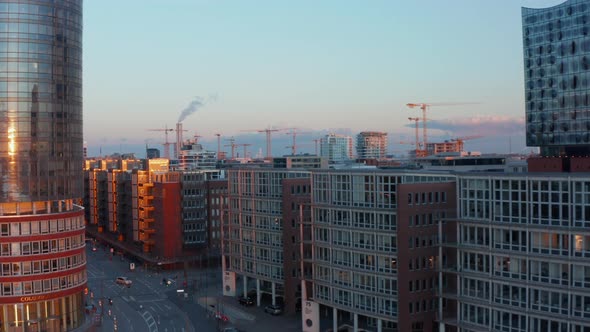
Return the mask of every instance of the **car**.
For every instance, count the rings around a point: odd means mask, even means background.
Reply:
[[[241,305],[250,306],[254,304],[254,303],[253,299],[250,296],[244,297],[243,296],[238,299],[238,300]]]
[[[267,313],[274,315],[279,315],[283,313],[283,309],[282,306],[276,305],[269,305],[265,307],[264,311]]]
[[[223,332],[239,332],[241,331],[234,327],[227,327],[223,329]]]
[[[132,283],[132,281],[126,277],[121,277],[123,276],[116,278],[116,283],[120,285],[125,285],[123,286],[131,287]]]
[[[94,304],[90,304],[85,306],[85,312],[88,314],[92,314],[96,312],[97,310],[96,306]]]

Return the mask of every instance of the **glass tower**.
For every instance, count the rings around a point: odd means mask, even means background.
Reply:
[[[83,210],[78,203],[83,194],[82,69],[82,0],[26,1],[0,1],[0,255],[3,259],[0,270],[0,330],[61,331],[75,329],[84,322],[84,292],[86,285],[85,251]]]
[[[570,0],[556,6],[538,9],[522,8],[525,82],[526,122],[527,146],[540,146],[542,156],[586,156],[590,154],[590,2],[586,0]]]

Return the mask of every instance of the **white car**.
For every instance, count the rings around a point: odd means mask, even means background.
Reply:
[[[117,277],[116,279],[116,283],[122,285],[129,287],[131,287],[132,283],[132,281],[126,277]]]

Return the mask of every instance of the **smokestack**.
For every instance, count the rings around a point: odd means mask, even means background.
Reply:
[[[183,131],[181,122],[178,122],[176,125],[176,136],[175,155],[175,159],[178,159],[180,154],[180,152],[183,142],[182,131]]]

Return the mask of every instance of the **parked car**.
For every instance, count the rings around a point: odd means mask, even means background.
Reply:
[[[265,307],[264,311],[267,313],[274,315],[279,315],[283,313],[283,309],[282,306],[276,305],[269,305]]]
[[[243,296],[238,299],[238,300],[241,305],[250,306],[254,304],[254,303],[253,299],[250,296],[244,297]]]
[[[132,283],[132,281],[126,277],[121,277],[123,276],[116,278],[116,283],[122,285],[129,287],[131,287]]]

